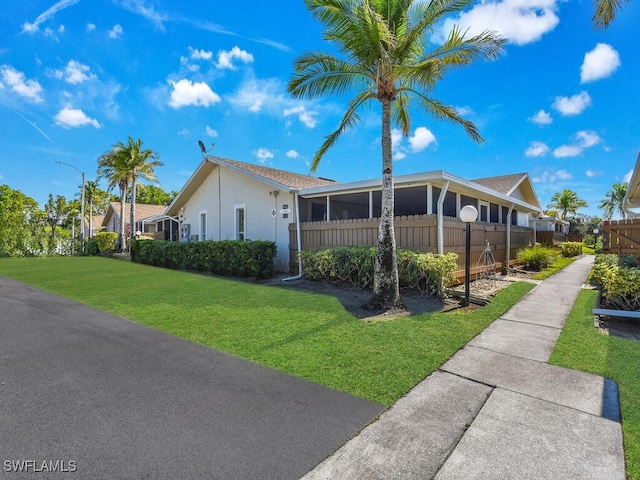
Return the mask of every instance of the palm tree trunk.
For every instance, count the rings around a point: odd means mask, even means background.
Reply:
[[[382,102],[382,155],[383,159],[382,180],[382,195],[381,214],[375,262],[373,295],[369,302],[370,307],[378,309],[387,309],[400,306],[399,284],[397,264],[396,245],[394,227],[394,198],[393,175],[391,130],[391,101],[385,98]]]
[[[135,203],[136,193],[136,189],[137,179],[134,173],[132,176],[131,194],[130,223],[131,227],[130,228],[130,241],[129,243],[130,247],[129,251],[132,252],[133,243],[135,240],[135,209],[136,201]]]
[[[93,213],[92,215],[93,210],[93,208],[92,210],[93,204],[91,200],[89,203],[89,238],[92,238],[93,236],[92,221]]]
[[[120,233],[119,237],[120,245],[119,251],[124,253],[126,249],[125,234],[125,213],[126,191],[126,186],[121,185],[120,212]]]

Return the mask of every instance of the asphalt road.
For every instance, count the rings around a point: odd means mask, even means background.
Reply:
[[[168,335],[0,276],[0,478],[151,479],[275,479],[300,478],[383,410],[381,406]],[[21,467],[29,472],[15,473]]]

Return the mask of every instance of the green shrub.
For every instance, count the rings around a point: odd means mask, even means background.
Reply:
[[[623,268],[635,268],[639,267],[638,260],[635,256],[626,254],[622,255],[614,254],[598,254],[595,256],[594,265],[604,264],[610,266],[619,266]]]
[[[277,249],[275,242],[265,241],[222,241],[184,242],[139,240],[134,243],[132,251],[132,260],[136,262],[174,269],[211,273],[226,276],[268,278],[275,274],[275,260]]]
[[[301,252],[301,259],[303,267],[303,274],[307,279],[334,282],[347,282],[354,286],[362,288],[372,288],[374,277],[375,248],[365,247],[340,247],[335,249],[323,250],[305,250]],[[423,294],[430,294],[442,297],[444,293],[444,288],[456,281],[455,274],[457,269],[456,254],[437,255],[430,253],[423,254],[411,251],[397,250],[399,282],[401,288],[419,289]]]
[[[569,258],[577,256],[582,254],[582,242],[564,242],[561,246],[561,255],[564,257]]]
[[[112,254],[115,250],[116,242],[118,238],[118,234],[115,232],[100,232],[95,235],[95,240],[97,244],[98,249],[101,254]]]
[[[608,308],[627,310],[640,310],[640,269],[636,268],[628,268],[612,262],[609,258],[595,263],[593,268],[589,276],[589,282],[599,287],[602,295],[601,300],[601,305]],[[607,258],[616,255],[606,255]]]
[[[536,245],[531,247],[527,247],[518,251],[517,256],[518,261],[523,264],[526,269],[530,270],[539,271],[552,265],[557,254],[555,250],[549,247]]]
[[[98,255],[100,252],[98,245],[98,244],[95,238],[90,238],[86,240],[85,245],[85,255],[94,256]]]

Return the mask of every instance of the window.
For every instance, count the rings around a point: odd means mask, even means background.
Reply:
[[[490,206],[490,222],[493,223],[498,223],[499,221],[499,206],[495,204],[491,203]]]
[[[479,205],[479,220],[482,222],[489,222],[489,204],[486,202],[480,202]]]
[[[246,234],[246,217],[245,213],[246,205],[237,205],[233,208],[235,208],[235,224],[236,240],[245,240]]]
[[[200,213],[200,240],[203,241],[207,239],[207,234],[206,236],[207,228],[207,213],[208,212],[204,211]]]

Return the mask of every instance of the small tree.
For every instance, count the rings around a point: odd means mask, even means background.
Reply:
[[[623,220],[626,220],[628,213],[624,203],[624,199],[626,195],[628,186],[627,181],[621,184],[617,183],[613,185],[612,189],[606,193],[606,199],[601,201],[598,206],[598,208],[602,209],[605,218],[610,219],[613,217],[614,213],[619,213]]]
[[[551,202],[547,205],[547,209],[555,212],[562,220],[568,220],[568,215],[576,216],[578,209],[588,207],[587,201],[580,199],[575,191],[569,189],[565,189],[561,192],[556,192],[551,199]]]

